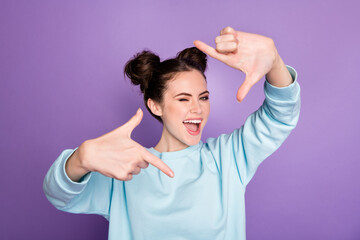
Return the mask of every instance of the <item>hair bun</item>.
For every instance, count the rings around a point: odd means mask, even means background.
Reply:
[[[203,73],[204,72],[205,72],[207,65],[207,55],[195,47],[190,47],[192,48],[187,48],[178,53],[176,57],[178,59],[186,62],[190,65],[194,65],[201,68]]]
[[[157,55],[150,51],[145,50],[133,56],[133,58],[128,61],[125,66],[124,71],[127,77],[131,80],[132,84],[136,85],[140,85],[141,92],[144,93],[147,88],[155,70],[156,70],[160,63],[160,59]]]

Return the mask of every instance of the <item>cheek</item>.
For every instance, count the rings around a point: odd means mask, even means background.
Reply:
[[[210,112],[210,103],[208,103],[204,105],[204,112],[207,118],[209,116]]]
[[[187,110],[183,107],[185,106],[179,106],[175,104],[171,105],[168,105],[165,109],[163,117],[164,115],[165,120],[169,122],[169,124],[173,124],[183,120],[185,117],[187,113]]]
[[[205,115],[204,113],[204,115],[205,121],[202,127],[206,127],[205,126],[207,123],[210,113],[210,105],[209,103],[205,109],[204,110]]]
[[[168,107],[168,113],[173,115],[174,117],[177,116],[175,117],[180,117],[188,112],[188,109],[184,106],[177,104],[173,104],[173,105]]]

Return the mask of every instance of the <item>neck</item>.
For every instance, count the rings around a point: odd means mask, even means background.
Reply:
[[[189,146],[185,144],[176,139],[169,133],[165,127],[163,127],[162,135],[157,145],[153,148],[159,152],[170,152],[179,151],[184,149],[188,147]]]

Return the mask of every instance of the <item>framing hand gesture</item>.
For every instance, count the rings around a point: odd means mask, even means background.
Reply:
[[[79,148],[75,151],[73,160],[66,163],[66,172],[73,181],[77,181],[88,172],[98,172],[106,176],[120,180],[125,181],[131,180],[134,174],[139,174],[142,168],[147,168],[150,163],[170,177],[174,176],[173,171],[160,159],[148,151],[138,143],[131,139],[131,134],[134,128],[138,126],[142,119],[143,113],[140,108],[135,115],[126,123],[110,132],[103,135],[97,138],[88,140],[82,143]]]
[[[194,40],[194,45],[200,50],[212,57],[226,64],[231,67],[239,70],[246,74],[245,80],[237,92],[237,98],[240,103],[243,100],[253,85],[254,85],[266,74],[271,70],[279,57],[273,40],[267,37],[255,34],[237,31],[230,27],[222,29],[219,36],[217,36],[215,40],[216,44],[216,49],[198,40]]]

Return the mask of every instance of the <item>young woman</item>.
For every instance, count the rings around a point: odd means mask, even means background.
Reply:
[[[207,239],[245,239],[245,207],[244,196],[246,187],[261,162],[278,148],[297,124],[300,108],[300,87],[296,80],[296,73],[293,68],[285,66],[271,39],[260,35],[241,32],[226,26],[216,39],[216,50],[200,41],[194,41],[195,47],[183,50],[174,58],[161,62],[158,56],[148,51],[140,52],[125,65],[125,72],[134,85],[139,85],[144,97],[145,106],[155,118],[163,124],[162,136],[155,147],[147,149],[131,139],[131,132],[141,121],[143,112],[139,109],[129,121],[120,127],[98,138],[87,140],[75,149],[64,150],[51,167],[44,180],[44,191],[50,202],[57,208],[66,212],[100,214],[109,220],[109,239]],[[206,57],[205,53],[246,74],[245,81],[238,90],[237,99],[242,101],[252,86],[266,74],[266,80],[264,84],[265,99],[261,107],[248,117],[244,125],[229,134],[224,134],[216,138],[209,138],[204,144],[200,139],[210,112],[209,93],[204,72],[206,68]]]

